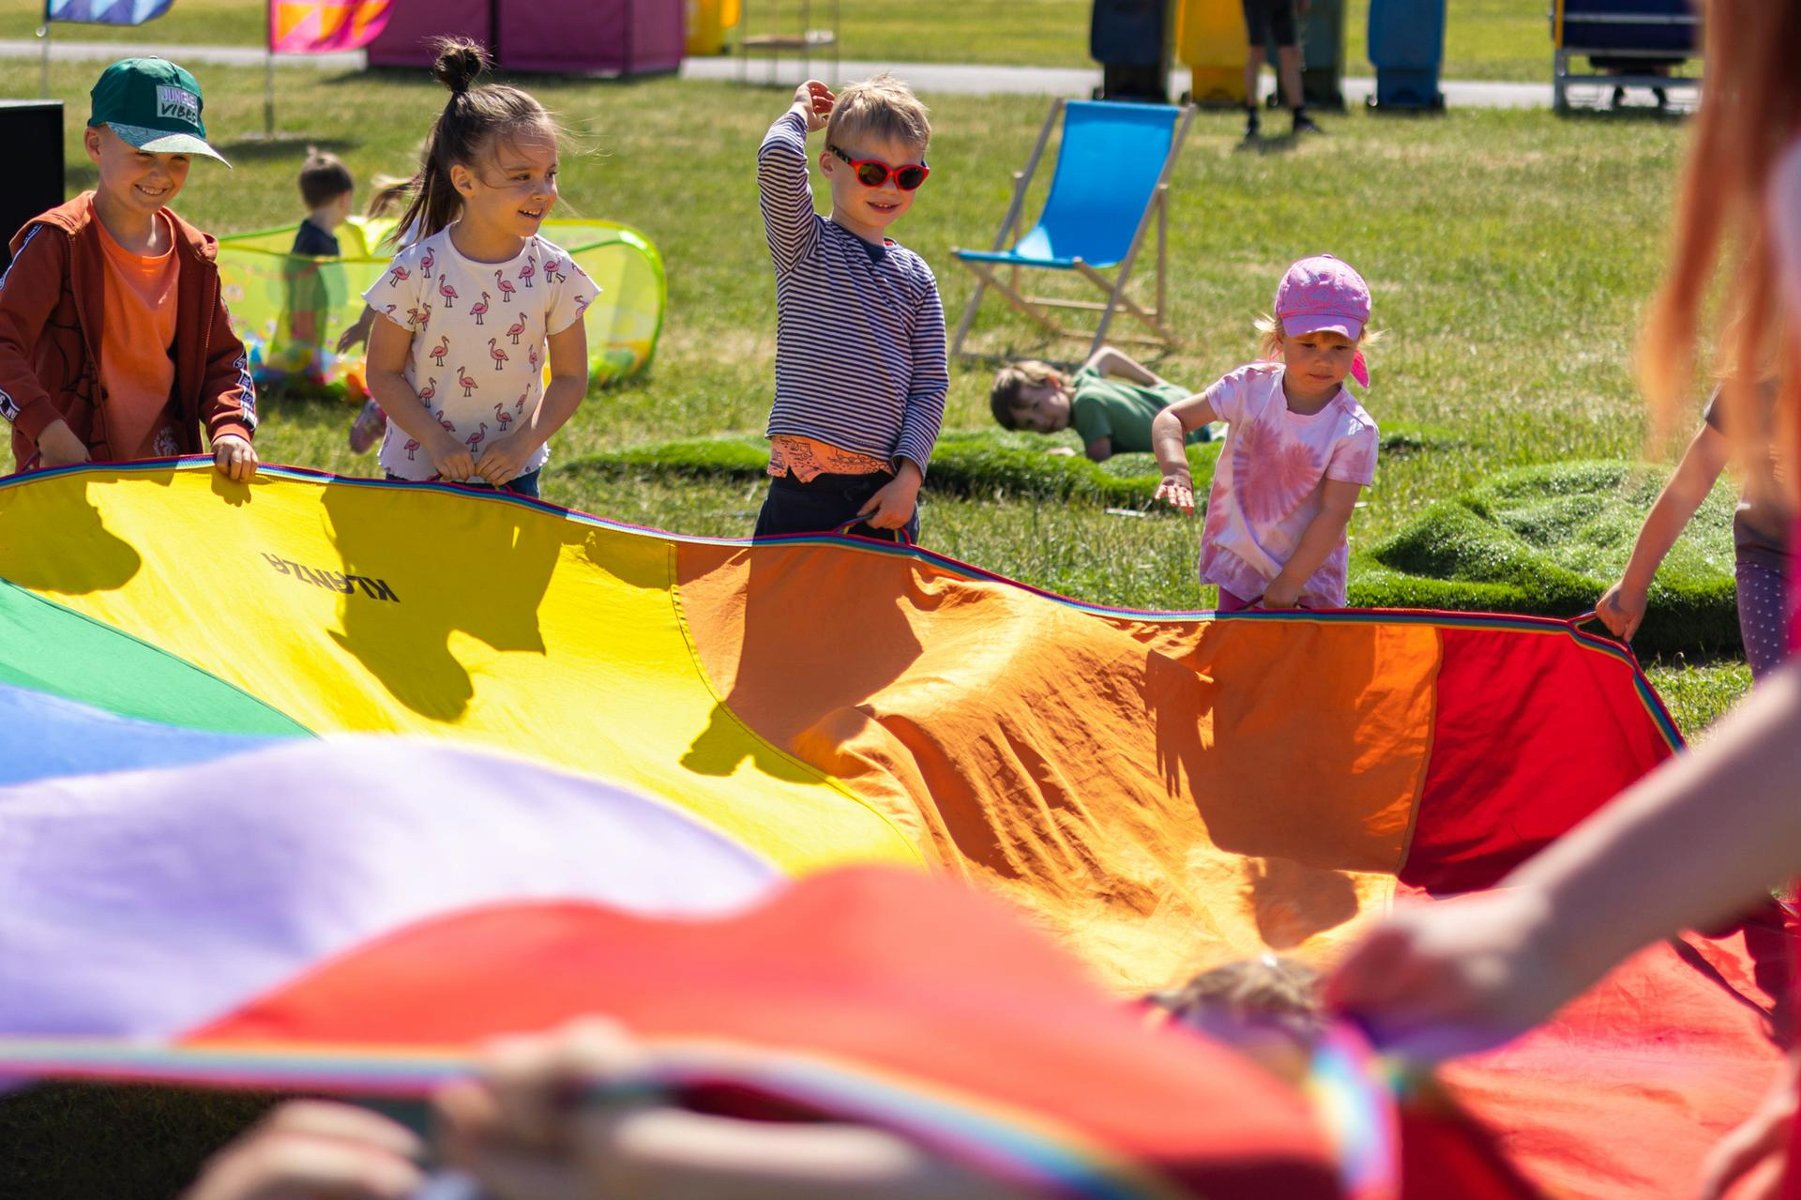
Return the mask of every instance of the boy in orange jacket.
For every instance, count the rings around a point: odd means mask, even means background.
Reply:
[[[98,168],[97,188],[35,218],[12,239],[13,264],[0,281],[0,415],[10,421],[16,470],[198,454],[204,427],[219,472],[241,482],[252,478],[259,462],[250,442],[256,426],[255,394],[244,351],[222,302],[215,241],[165,207],[183,189],[193,154],[224,160],[205,141],[200,88],[188,71],[160,58],[130,58],[109,65],[92,90],[92,109],[83,140],[88,155]]]

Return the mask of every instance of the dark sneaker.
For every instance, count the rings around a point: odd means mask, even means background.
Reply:
[[[1249,140],[1258,137],[1260,129],[1260,119],[1258,109],[1254,106],[1246,106],[1246,125],[1244,137]]]
[[[370,450],[384,435],[388,421],[385,413],[374,399],[366,401],[350,428],[348,442],[353,453],[362,454]]]
[[[1307,133],[1322,134],[1326,131],[1307,114],[1301,111],[1296,111],[1293,118],[1292,133],[1296,135]]]

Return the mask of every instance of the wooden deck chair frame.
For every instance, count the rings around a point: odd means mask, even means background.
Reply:
[[[1150,329],[1152,336],[1138,334],[1116,335],[1115,341],[1173,347],[1178,341],[1163,323],[1166,293],[1167,198],[1170,178],[1196,107],[1187,104],[1178,119],[1158,179],[1127,250],[1111,277],[1076,257],[1072,269],[1107,295],[1105,303],[1026,294],[1020,287],[1020,272],[1031,264],[1002,264],[956,259],[977,277],[976,289],[967,304],[951,345],[952,356],[962,355],[962,347],[987,288],[994,287],[1010,304],[1055,336],[1068,339],[1091,338],[1090,355],[1102,345],[1116,314],[1123,312]],[[1064,112],[1065,99],[1054,100],[1024,170],[1012,172],[1013,196],[990,252],[1001,252],[1016,231],[1027,190],[1044,154],[1050,135]],[[1155,302],[1147,309],[1126,292],[1139,251],[1153,222],[1155,231]],[[1093,331],[1065,327],[1054,318],[1053,308],[1101,314]]]

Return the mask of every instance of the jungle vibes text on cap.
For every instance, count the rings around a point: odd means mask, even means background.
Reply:
[[[154,153],[196,154],[227,161],[207,143],[203,117],[203,100],[199,84],[189,72],[168,60],[152,57],[122,58],[106,68],[91,91],[92,107],[88,127],[106,126],[134,148]]]

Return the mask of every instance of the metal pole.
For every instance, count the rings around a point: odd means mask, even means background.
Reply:
[[[265,92],[264,103],[265,137],[272,139],[274,134],[274,117],[275,97],[273,59],[273,2],[265,4],[266,31],[265,44]]]

